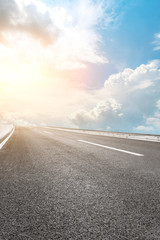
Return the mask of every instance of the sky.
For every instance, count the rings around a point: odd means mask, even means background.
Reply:
[[[2,124],[8,123],[23,126],[53,126],[79,128],[110,131],[160,134],[160,0],[138,0],[31,0],[0,0],[0,120]]]

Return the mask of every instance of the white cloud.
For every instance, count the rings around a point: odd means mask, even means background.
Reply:
[[[148,117],[146,123],[149,125],[153,126],[158,129],[160,130],[160,116],[159,118],[157,117],[150,117],[149,119]]]
[[[106,128],[107,131],[110,131],[111,129],[110,125],[109,127],[108,125]]]
[[[154,35],[155,40],[152,42],[157,46],[153,48],[155,49],[153,50],[160,50],[160,33],[158,33]]]
[[[80,0],[69,4],[59,5],[58,2],[51,6],[50,6],[39,0],[0,0],[0,43],[8,46],[14,49],[16,44],[16,49],[22,42],[26,42],[27,50],[32,48],[32,55],[35,54],[39,60],[39,56],[46,59],[53,64],[56,69],[62,70],[67,69],[69,70],[74,69],[85,68],[88,63],[107,63],[108,59],[102,55],[99,47],[101,43],[101,37],[98,29],[105,25],[108,17],[114,21],[115,14],[111,13],[111,10],[115,4],[111,3],[107,5],[105,2],[101,1]],[[33,40],[38,40],[45,49],[42,52],[42,48],[38,43],[36,44]]]
[[[140,89],[146,89],[154,84],[154,82],[160,78],[160,72],[159,68],[160,62],[159,60],[154,60],[156,61],[153,61],[148,64],[143,64],[138,67],[134,70],[129,68],[124,69],[124,71],[117,74],[114,74],[110,76],[108,80],[104,83],[105,88],[115,90],[125,89],[125,91],[130,92]]]
[[[160,100],[157,101],[157,106],[160,111]]]
[[[0,25],[1,35],[6,43],[7,41],[7,37],[5,33],[9,31],[10,32],[25,32],[29,34],[36,39],[38,39],[45,45],[51,44],[57,37],[59,33],[59,31],[52,20],[49,12],[47,9],[43,12],[40,11],[38,7],[38,1],[25,1],[19,0],[21,1],[7,0],[5,1],[1,0],[0,3]]]
[[[153,127],[151,126],[141,126],[143,125],[137,127],[134,129],[138,132],[143,132],[141,133],[145,132],[149,132],[153,131]]]
[[[121,107],[122,106],[115,101],[115,100],[110,98],[106,101],[102,101],[98,102],[97,106],[92,109],[89,111],[87,111],[81,110],[73,114],[72,115],[72,121],[74,124],[83,128],[91,128],[93,129],[98,127],[99,128],[103,128],[106,124],[104,123],[104,119],[106,118],[108,119],[107,124],[110,125],[114,120],[119,118],[120,111]],[[97,121],[99,124],[99,126],[97,126]]]
[[[160,124],[158,117],[155,117],[158,112],[159,104],[160,82],[160,61],[156,60],[147,64],[143,64],[136,68],[135,70],[127,68],[124,71],[117,74],[113,74],[105,81],[104,88],[99,90],[94,94],[94,98],[97,99],[97,104],[91,109],[86,111],[84,110],[73,115],[71,117],[72,122],[80,127],[88,128],[88,126],[98,128],[101,126],[105,129],[107,128],[104,126],[110,126],[112,131],[135,131],[135,129],[140,130],[145,132],[153,130],[153,132],[160,132],[159,124]],[[103,101],[102,105],[99,103]]]

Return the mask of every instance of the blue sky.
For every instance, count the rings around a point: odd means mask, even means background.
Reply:
[[[108,31],[104,31],[103,35],[106,40],[106,47],[108,44],[110,48],[109,51],[110,57],[115,61],[119,62],[123,62],[126,66],[134,68],[142,63],[155,59],[159,58],[159,52],[153,51],[154,34],[160,32],[160,1],[156,0],[152,1],[146,0],[139,1],[124,1],[123,5],[121,8],[123,13],[120,18],[119,23],[115,28],[111,27]],[[130,2],[134,3],[132,6],[132,4],[123,12],[123,6],[126,6]],[[114,43],[108,41],[108,35]]]
[[[114,131],[122,131],[160,134],[160,0],[153,0],[75,0],[61,0],[52,1],[46,0],[9,0],[0,2],[0,89],[1,122],[13,123],[19,125],[49,125],[95,129]]]
[[[150,61],[155,59],[159,59],[160,55],[160,51],[154,51],[155,44],[153,43],[155,39],[154,36],[155,34],[160,32],[160,0],[148,1],[150,0],[118,1],[118,0],[114,2],[117,4],[117,14],[114,18],[119,17],[108,26],[106,27],[102,26],[99,30],[102,37],[102,50],[106,55],[109,59],[112,64],[103,67],[108,70],[104,71],[102,66],[100,66],[102,77],[103,75],[103,71],[105,72],[105,78],[111,74],[126,67],[135,68],[141,64],[146,63]]]
[[[100,87],[108,77],[114,73],[123,72],[125,68],[137,69],[142,64],[147,64],[152,61],[154,61],[160,57],[160,51],[153,50],[156,46],[155,39],[156,34],[160,32],[160,1],[156,0],[157,1],[115,1],[116,6],[115,9],[115,14],[111,23],[107,27],[103,26],[99,30],[102,37],[102,49],[109,60],[109,63],[99,67],[100,71],[95,68],[95,77],[93,83],[96,87]],[[102,122],[100,119],[100,125],[104,130],[106,126],[106,122],[109,123],[108,130],[137,132],[146,133],[160,133],[160,119],[159,110],[157,109],[158,101],[160,98],[160,82],[158,81],[155,85],[147,89],[147,93],[145,88],[134,94],[131,93],[131,101],[135,101],[137,97],[136,103],[131,102],[129,107],[124,107],[125,113],[122,118],[117,120],[115,115],[109,116],[110,114],[102,108],[103,113],[101,113],[99,117],[103,119]],[[83,113],[84,119],[89,120],[86,115],[88,113]],[[126,97],[125,101],[129,101],[126,92],[124,93],[122,88],[122,94],[126,93]],[[77,121],[83,117],[78,115],[76,119]],[[97,81],[100,75],[102,80]],[[153,80],[151,76],[149,76],[151,81]],[[157,91],[153,88],[157,86]],[[107,117],[109,121],[104,121]],[[123,118],[126,113],[126,119]],[[95,111],[94,107],[91,111]],[[92,116],[93,113],[89,112]],[[124,102],[122,108],[125,105]],[[111,124],[114,127],[110,127]],[[157,69],[159,69],[158,65]]]

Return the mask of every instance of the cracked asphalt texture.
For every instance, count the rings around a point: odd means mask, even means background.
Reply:
[[[0,151],[0,240],[52,240],[50,239],[78,240],[156,240],[160,239],[160,143],[149,142],[116,138],[73,133],[43,128],[23,128],[17,127],[13,135]],[[102,148],[76,141],[80,139],[143,154],[145,157],[139,157]]]

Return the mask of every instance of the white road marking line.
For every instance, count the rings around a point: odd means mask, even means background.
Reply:
[[[77,141],[81,142],[93,145],[105,148],[117,151],[127,153],[132,155],[141,156],[145,156],[142,154],[137,153],[124,150],[111,147],[99,144],[91,142],[90,142],[83,140],[79,140]]]
[[[15,127],[14,127],[12,131],[8,136],[9,137],[5,138],[3,142],[1,143],[0,144],[0,149],[2,149],[2,148],[12,135],[14,133]]]

